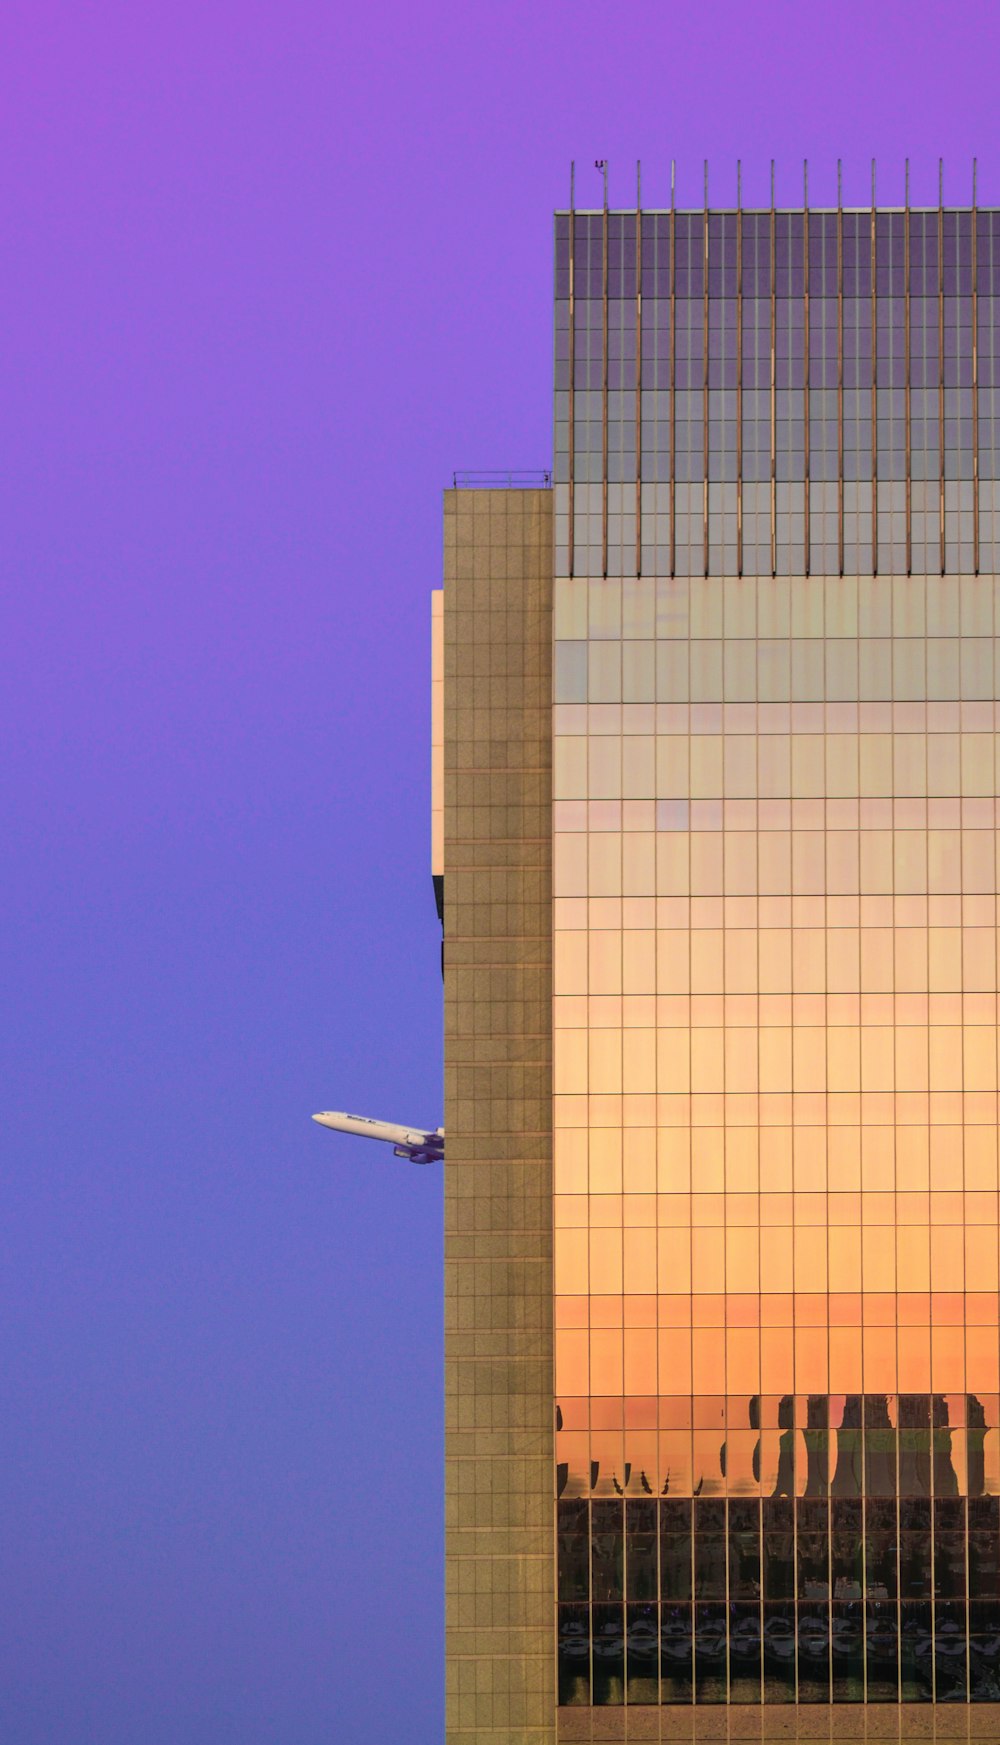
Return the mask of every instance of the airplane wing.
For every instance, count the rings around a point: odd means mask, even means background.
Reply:
[[[394,1155],[406,1158],[415,1163],[426,1164],[443,1161],[443,1142],[439,1141],[436,1146],[430,1143],[418,1146],[394,1146]],[[433,1139],[434,1135],[428,1135],[428,1141]]]

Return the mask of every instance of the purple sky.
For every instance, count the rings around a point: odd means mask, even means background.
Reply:
[[[882,200],[900,201],[908,151],[914,201],[936,199],[937,155],[946,157],[946,198],[966,200],[977,152],[982,203],[1000,200],[996,112],[998,18],[992,4],[547,4],[358,6],[290,0],[6,1],[0,57],[2,191],[0,773],[2,816],[0,1331],[0,1735],[5,1745],[312,1745],[442,1738],[441,1178],[311,1126],[310,1111],[332,1105],[433,1124],[440,1118],[438,933],[428,870],[428,593],[440,575],[440,491],[453,467],[544,466],[550,457],[551,208],[565,202],[573,156],[580,204],[599,201],[595,156],[610,158],[612,204],[630,202],[640,156],[646,204],[666,203],[674,155],[681,203],[699,203],[705,154],[715,200],[731,200],[741,154],[746,203],[765,199],[773,154],[780,200],[797,200],[805,154],[815,203],[831,199],[841,152],[847,204],[865,201],[874,151]]]

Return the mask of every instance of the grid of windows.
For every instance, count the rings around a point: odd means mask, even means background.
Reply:
[[[561,1566],[562,1698],[566,1703],[996,1699],[996,1499],[1000,1491],[998,1192],[997,638],[997,582],[985,576],[565,577],[555,583],[554,745],[554,1219]]]
[[[970,573],[1000,567],[1000,354],[1000,211],[936,210],[906,211],[559,213],[556,218],[556,573],[702,575]]]
[[[996,1701],[1000,1693],[1000,1608],[997,1601],[997,1497],[901,1497],[891,1493],[860,1496],[576,1501],[559,1505],[559,1697],[561,1704],[798,1704]],[[861,1466],[861,1425],[842,1432],[853,1468]],[[884,1431],[872,1462],[887,1460],[889,1439]]]

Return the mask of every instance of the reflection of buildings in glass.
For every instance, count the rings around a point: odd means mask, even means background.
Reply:
[[[629,1691],[631,1510],[659,1514],[660,1702],[947,1701],[998,1694],[999,1593],[985,1562],[1000,1485],[998,1338],[995,576],[994,312],[1000,328],[1000,213],[562,214],[557,219],[554,766],[555,1272],[560,1510],[602,1509],[603,1570],[623,1545],[620,1589],[603,1584],[591,1682],[563,1686],[564,1703],[653,1702]]]
[[[556,449],[553,490],[455,490],[446,497],[446,586],[437,614],[435,872],[445,883],[449,1725],[456,1738],[524,1729],[569,1740],[625,1737],[622,1708],[1000,1702],[1000,1252],[998,1248],[997,846],[1000,520],[1000,213],[963,211],[562,213],[556,216]],[[689,1720],[645,1714],[635,1734],[678,1738]],[[552,1688],[551,1613],[558,1629],[557,1691]],[[552,1573],[552,1454],[558,1553]]]

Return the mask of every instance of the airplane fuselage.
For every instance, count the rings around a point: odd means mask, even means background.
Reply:
[[[335,1131],[379,1140],[393,1145],[396,1154],[421,1163],[441,1160],[444,1152],[444,1129],[430,1130],[415,1129],[344,1112],[324,1111],[312,1116],[316,1122]]]

